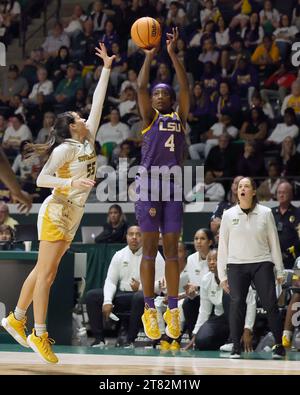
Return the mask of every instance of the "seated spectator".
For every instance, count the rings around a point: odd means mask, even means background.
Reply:
[[[97,170],[102,166],[104,166],[108,164],[108,158],[105,156],[101,154],[101,146],[97,140],[95,143],[96,161],[96,173],[97,175]]]
[[[193,144],[189,146],[189,152],[191,159],[206,159],[212,147],[217,146],[218,144],[218,137],[224,133],[228,133],[232,140],[236,138],[238,134],[238,129],[234,126],[232,124],[231,118],[229,114],[223,113],[220,118],[220,122],[215,123],[209,130],[209,131],[205,133],[201,136],[203,143]]]
[[[204,185],[204,195],[205,201],[221,201],[223,200],[225,196],[225,192],[224,188],[222,184],[218,182],[216,182],[216,179],[213,174],[212,171],[208,170],[205,172]]]
[[[290,25],[289,16],[284,14],[280,17],[280,21],[279,26],[273,33],[273,35],[275,38],[275,42],[278,48],[279,48],[281,60],[285,61],[290,51],[291,45],[294,39],[296,34],[298,33],[298,29],[296,26],[292,26]]]
[[[17,155],[13,163],[12,168],[15,174],[19,175],[19,179],[22,189],[30,194],[34,194],[36,187],[36,180],[40,171],[42,167],[42,162],[39,156],[33,156],[27,159],[25,157],[26,151],[25,153],[25,148],[26,144],[30,142],[29,140],[25,140],[21,142],[20,149],[20,154]]]
[[[291,94],[285,97],[285,98],[282,104],[281,111],[281,115],[283,116],[286,109],[286,108],[290,107],[294,109],[296,116],[300,118],[300,78],[299,78],[293,82],[291,88]]]
[[[95,240],[96,243],[124,243],[126,240],[126,234],[128,226],[125,216],[122,211],[122,208],[117,204],[113,204],[109,209],[106,225],[105,223],[103,232],[96,237]]]
[[[203,69],[203,73],[201,77],[200,82],[202,82],[205,93],[210,97],[214,97],[214,94],[217,93],[218,88],[221,80],[221,77],[217,71],[215,66],[213,62],[206,62]]]
[[[187,260],[187,264],[185,270],[188,276],[188,283],[185,288],[186,296],[183,303],[183,308],[186,326],[189,335],[190,337],[197,319],[197,313],[199,309],[200,301],[200,286],[203,276],[208,272],[207,257],[209,250],[213,247],[214,241],[213,234],[209,229],[201,228],[194,234],[194,247],[196,252],[190,255]]]
[[[274,8],[271,0],[265,0],[264,2],[264,6],[263,10],[261,10],[259,14],[260,18],[260,23],[264,30],[266,34],[270,34],[278,27],[280,20],[280,16],[278,11]]]
[[[103,326],[103,318],[108,321],[110,313],[129,313],[129,321],[126,345],[133,345],[141,324],[141,319],[144,309],[144,299],[141,286],[140,275],[140,265],[142,257],[141,238],[140,228],[137,226],[130,226],[126,233],[127,246],[116,252],[112,259],[108,269],[107,275],[103,289],[94,289],[89,291],[86,296],[87,311],[92,333],[95,338],[92,347],[101,347],[105,346],[105,342]],[[156,268],[155,273],[156,287],[156,293],[160,292],[158,281],[164,276],[164,260],[158,251],[155,263]]]
[[[152,87],[159,83],[165,83],[169,85],[172,85],[172,78],[171,71],[169,67],[166,63],[160,63],[158,67],[155,80],[153,81],[151,85]]]
[[[3,242],[7,243],[8,242],[12,242],[14,238],[14,232],[12,228],[8,225],[0,225],[0,243],[2,246]],[[2,249],[1,246],[0,249]]]
[[[263,44],[258,45],[251,57],[252,63],[258,67],[259,71],[263,74],[264,78],[267,78],[277,69],[280,58],[280,53],[278,48],[276,44],[273,40],[271,36],[265,35],[263,39]]]
[[[50,133],[53,126],[54,126],[55,120],[55,114],[52,112],[47,112],[44,114],[43,123],[43,127],[39,132],[35,141],[36,144],[44,144],[49,138]]]
[[[46,96],[50,95],[53,91],[53,83],[46,77],[48,77],[48,73],[46,68],[44,67],[40,67],[37,71],[37,77],[38,81],[33,87],[31,92],[28,97],[28,101],[24,103],[28,105],[33,104],[34,106],[37,102],[37,96],[40,95]]]
[[[18,221],[17,221],[9,215],[9,209],[6,203],[2,201],[0,201],[0,225],[5,225],[10,227],[15,230],[15,226],[19,224]]]
[[[211,149],[205,162],[205,168],[210,169],[213,173],[215,177],[228,177],[233,175],[234,171],[234,166],[235,158],[233,154],[231,145],[230,144],[230,136],[226,133],[224,133],[218,137],[218,146],[216,146]]]
[[[56,22],[51,32],[46,38],[42,46],[44,50],[45,54],[45,58],[47,59],[50,57],[56,57],[58,54],[59,49],[63,46],[65,46],[69,48],[70,44],[70,40],[67,34],[63,31],[63,27],[61,23],[60,22]]]
[[[247,98],[248,102],[250,102],[252,96],[255,89],[258,89],[259,81],[256,69],[255,69],[244,56],[239,61],[236,69],[231,77],[231,80],[233,84],[235,93],[236,93],[242,98]]]
[[[257,194],[258,201],[269,201],[276,200],[276,197],[277,189],[282,180],[280,177],[280,167],[278,163],[270,161],[268,165],[268,178],[258,186],[256,196]]]
[[[248,120],[244,122],[241,128],[240,133],[240,139],[244,140],[261,142],[265,140],[268,132],[268,127],[266,118],[263,112],[260,108],[251,108],[249,115]]]
[[[187,23],[186,14],[184,10],[177,1],[171,1],[169,6],[169,10],[167,15],[166,22],[167,26],[176,27],[184,27]]]
[[[116,93],[119,92],[120,85],[125,79],[128,65],[127,64],[127,60],[126,55],[120,53],[120,47],[118,43],[114,41],[111,45],[111,50],[113,55],[115,55],[115,58],[112,64],[110,79],[110,81]]]
[[[215,66],[218,62],[219,58],[219,53],[215,48],[215,46],[213,40],[209,38],[204,40],[203,49],[202,53],[199,55],[198,60],[199,62],[204,64],[207,62],[212,62]]]
[[[3,148],[7,153],[8,155],[13,154],[19,153],[20,146],[22,141],[27,140],[32,140],[32,136],[31,132],[28,127],[24,122],[23,116],[19,114],[15,115],[11,118],[11,125],[9,125],[5,131],[3,138],[3,142],[2,144]]]
[[[119,110],[122,121],[130,125],[139,119],[139,118],[136,99],[136,91],[130,86],[128,86],[124,91],[123,96],[122,94],[123,99],[119,105]]]
[[[0,115],[0,145],[2,145],[2,142],[5,131],[7,127],[7,120],[5,116],[1,114]]]
[[[215,33],[216,48],[219,50],[229,49],[230,39],[229,29],[226,25],[223,17],[220,15],[217,21],[217,23],[218,27],[216,32]]]
[[[204,26],[207,22],[211,20],[215,22],[216,23],[219,19],[221,15],[220,11],[219,11],[218,7],[215,7],[215,5],[213,1],[211,0],[205,0],[203,3],[204,8],[200,11],[200,17],[201,25]]]
[[[83,31],[81,31],[73,38],[71,42],[71,48],[73,61],[78,59],[80,61],[83,56],[84,56],[86,52],[88,47],[92,45],[95,47],[96,45],[96,38],[93,29],[93,21],[90,19],[88,19],[83,22]]]
[[[300,173],[300,153],[296,152],[296,148],[294,140],[290,137],[286,137],[282,143],[282,148],[280,156],[281,156],[283,170],[282,171],[282,176],[298,176]]]
[[[59,82],[66,76],[67,67],[70,62],[70,57],[71,59],[69,48],[65,46],[63,46],[59,48],[57,56],[54,58],[49,59],[49,60],[47,64],[50,71],[51,76],[53,79],[54,86],[56,87]]]
[[[253,177],[258,176],[263,176],[265,172],[264,159],[262,154],[257,149],[257,145],[254,139],[251,141],[245,141],[244,147],[244,151],[237,163],[237,173],[242,174],[246,177],[248,176]]]
[[[138,76],[136,71],[132,69],[129,69],[127,72],[127,79],[121,83],[120,93],[121,95],[124,91],[126,87],[131,86],[136,92],[137,90],[137,76]]]
[[[201,301],[198,314],[197,321],[193,330],[193,336],[191,341],[185,348],[186,350],[194,346],[199,350],[217,350],[227,341],[229,334],[229,312],[230,296],[224,292],[220,285],[220,281],[218,277],[217,264],[217,250],[213,249],[207,254],[207,260],[209,272],[204,275],[201,281],[200,290],[200,295]],[[256,293],[250,286],[246,301],[247,307],[243,336],[241,340],[243,343],[245,351],[252,351],[252,334],[256,316]]]
[[[252,13],[250,16],[249,23],[242,29],[241,36],[244,40],[245,48],[251,51],[251,52],[255,50],[256,47],[262,43],[264,34],[263,28],[259,25],[259,17],[257,13]]]
[[[81,77],[78,73],[77,67],[75,63],[68,63],[67,69],[66,78],[60,81],[60,82],[55,90],[54,95],[54,102],[64,108],[62,110],[67,110],[70,106],[74,105],[76,93],[79,88],[80,90],[83,86],[83,82]]]
[[[15,95],[19,95],[25,97],[28,93],[28,84],[25,78],[21,77],[19,73],[19,69],[17,65],[13,64],[9,66],[7,76],[5,75],[4,79],[1,85],[0,96],[0,103],[8,105],[11,98]]]
[[[249,104],[250,108],[260,108],[268,119],[273,120],[274,118],[274,112],[272,107],[270,103],[265,101],[262,97],[258,91],[255,91],[252,96]]]
[[[299,133],[299,129],[297,125],[295,112],[293,108],[287,107],[284,113],[284,123],[278,123],[277,125],[271,134],[268,138],[265,143],[267,145],[277,145],[282,144],[283,140],[287,137],[292,137],[290,138],[296,139],[297,138]]]
[[[64,20],[65,24],[64,32],[68,34],[70,38],[75,36],[80,32],[82,31],[82,26],[83,22],[87,20],[87,16],[86,16],[82,7],[78,4],[77,3],[74,7],[72,16],[65,21]]]
[[[109,19],[105,21],[104,33],[101,39],[101,40],[105,45],[109,53],[112,52],[112,44],[115,43],[119,43],[119,37],[116,31],[115,32],[114,22],[110,19]]]
[[[218,95],[214,99],[213,108],[215,109],[215,113],[219,119],[221,118],[223,113],[225,112],[231,116],[232,122],[233,124],[237,124],[240,116],[241,105],[239,97],[235,94],[232,94],[229,82],[225,81],[221,81],[219,87],[219,91]]]
[[[102,124],[99,129],[96,136],[96,141],[98,141],[102,147],[103,153],[108,157],[110,157],[115,146],[119,144],[125,140],[129,137],[129,127],[124,123],[120,122],[120,114],[118,109],[112,109],[109,116],[110,122]]]
[[[104,32],[105,26],[107,19],[107,15],[104,9],[104,6],[103,1],[94,1],[93,6],[92,12],[90,13],[89,18],[92,21],[93,25],[93,30],[98,33],[101,34]]]
[[[244,48],[243,41],[240,37],[235,37],[232,39],[232,43],[229,49],[223,49],[221,53],[221,57],[220,61],[222,70],[222,76],[225,77],[233,73],[237,67],[238,62],[243,56],[247,56],[248,54],[246,49]]]
[[[252,9],[251,2],[248,0],[242,0],[235,3],[233,7],[234,12],[237,13],[232,19],[230,26],[231,29],[236,29],[239,25],[242,26],[249,20],[249,16],[251,13]]]
[[[46,62],[45,61],[44,52],[43,48],[37,48],[31,51],[29,56],[25,58],[22,69],[21,74],[22,77],[25,78],[29,86],[29,91],[31,90],[33,86],[37,81],[37,69],[42,66],[44,66]]]
[[[4,25],[8,28],[10,33],[15,37],[18,37],[20,30],[19,26],[21,14],[21,7],[19,2],[18,1],[10,0],[11,1],[6,1],[2,2],[1,7],[0,14],[2,17],[4,21]]]
[[[10,109],[9,110],[9,116],[11,116],[19,114],[23,117],[24,120],[26,120],[26,111],[22,101],[22,97],[19,95],[14,95],[10,100],[9,105]],[[25,100],[24,98],[23,100]]]
[[[300,31],[300,0],[298,0],[295,5],[294,10],[293,8],[292,19],[292,25],[295,25]]]

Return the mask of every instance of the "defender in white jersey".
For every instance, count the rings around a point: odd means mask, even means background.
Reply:
[[[94,93],[91,111],[87,122],[74,112],[67,112],[59,115],[48,143],[42,144],[30,144],[29,148],[34,153],[42,155],[51,153],[37,180],[37,185],[41,187],[53,188],[53,192],[44,202],[41,207],[38,218],[38,226],[40,243],[38,260],[36,265],[25,281],[15,311],[1,321],[3,326],[23,347],[30,347],[45,361],[49,363],[57,363],[58,359],[50,347],[55,342],[48,337],[45,325],[50,288],[55,278],[58,267],[62,257],[69,247],[78,227],[83,214],[85,202],[91,189],[94,185],[96,158],[94,147],[95,136],[99,125],[110,73],[110,69],[115,56],[108,57],[104,44],[100,43],[99,48],[96,48],[96,55],[102,59],[104,63],[100,79]],[[25,328],[26,320],[26,312],[33,300],[35,326],[31,334],[26,338]]]

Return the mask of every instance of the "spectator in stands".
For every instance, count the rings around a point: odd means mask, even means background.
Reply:
[[[53,79],[53,83],[55,87],[56,87],[61,80],[66,76],[67,67],[70,62],[70,57],[71,59],[69,48],[65,46],[61,46],[58,51],[58,53],[56,57],[55,58],[51,58],[48,62],[48,67],[50,71],[51,76]]]
[[[2,201],[0,201],[0,225],[5,225],[9,226],[13,229],[15,229],[15,226],[19,224],[18,221],[17,221],[9,215],[9,209],[6,203]]]
[[[31,51],[29,56],[25,58],[22,69],[21,74],[22,77],[25,78],[29,85],[29,90],[31,90],[33,86],[37,81],[37,69],[42,66],[44,65],[46,66],[45,61],[44,52],[43,48],[37,48]]]
[[[120,93],[121,95],[124,91],[126,87],[131,86],[136,92],[137,90],[137,72],[133,69],[129,69],[127,72],[127,79],[121,83]]]
[[[92,332],[95,339],[92,347],[101,347],[105,346],[105,341],[103,327],[103,319],[108,320],[111,313],[129,313],[129,321],[126,346],[132,345],[138,333],[139,328],[141,325],[141,317],[143,313],[144,305],[143,296],[140,279],[140,265],[142,256],[141,239],[141,234],[139,226],[132,226],[128,228],[126,238],[127,242],[127,246],[116,252],[112,259],[108,269],[107,275],[103,289],[94,289],[89,291],[86,296],[87,311]],[[158,251],[155,264],[156,268],[156,292],[160,293],[158,281],[164,276],[164,260]]]
[[[83,8],[78,4],[77,3],[74,7],[72,16],[66,21],[65,20],[65,25],[64,32],[68,34],[71,38],[76,38],[77,40],[77,34],[79,34],[82,30],[82,26],[84,21],[86,21],[87,17],[84,12]]]
[[[277,125],[271,134],[266,141],[265,144],[269,146],[270,145],[278,145],[282,144],[282,143],[286,137],[290,137],[294,139],[294,140],[298,137],[299,131],[297,124],[295,112],[293,108],[287,107],[284,113],[284,123],[278,123]]]
[[[5,131],[7,127],[7,121],[6,117],[2,114],[0,114],[0,145],[2,145],[2,142]]]
[[[228,177],[233,175],[234,171],[234,164],[235,160],[230,143],[230,136],[226,133],[224,133],[218,137],[218,146],[216,146],[211,149],[205,162],[205,168],[213,171],[215,177]]]
[[[104,10],[104,6],[103,1],[95,1],[93,4],[93,9],[89,17],[93,24],[93,29],[95,32],[99,32],[100,35],[104,32],[105,26],[107,19],[107,15]]]
[[[115,55],[115,58],[112,65],[112,69],[110,77],[110,81],[116,93],[120,91],[119,90],[121,83],[125,80],[126,76],[127,69],[128,67],[126,55],[120,53],[120,47],[118,43],[114,41],[111,45],[111,50],[113,55]]]
[[[277,189],[279,185],[282,180],[280,177],[280,167],[278,163],[273,161],[270,161],[268,165],[268,178],[260,184],[258,188],[257,189],[257,196],[259,201],[267,201],[276,200],[276,197]]]
[[[222,76],[225,77],[226,75],[230,75],[237,67],[238,62],[242,56],[247,56],[247,52],[244,47],[243,44],[243,40],[239,37],[235,37],[232,39],[232,43],[229,49],[223,49],[221,53],[221,57],[220,61],[222,70]]]
[[[255,90],[251,98],[251,100],[249,104],[250,106],[250,108],[260,108],[268,119],[273,120],[274,118],[274,113],[273,109],[271,105],[268,101],[266,103],[265,99],[264,101],[259,91]]]
[[[54,103],[60,105],[60,110],[64,111],[68,109],[70,105],[74,105],[76,93],[79,88],[80,90],[83,86],[83,82],[81,77],[78,73],[77,67],[75,63],[69,63],[67,67],[67,71],[66,76],[63,80],[61,80],[54,92]]]
[[[122,98],[123,99],[119,105],[119,110],[122,121],[130,125],[139,119],[139,118],[136,99],[136,92],[133,87],[129,86],[127,87],[126,87],[123,93]]]
[[[3,242],[9,242],[13,241],[14,237],[14,230],[8,225],[0,225],[0,241],[1,245]]]
[[[93,29],[93,22],[91,19],[87,19],[87,20],[83,22],[83,31],[80,31],[72,41],[71,44],[71,48],[73,60],[77,60],[81,61],[81,59],[86,53],[88,48],[92,45],[95,47],[96,43],[96,38]]]
[[[282,144],[282,148],[280,156],[281,156],[283,170],[282,171],[282,176],[298,176],[300,173],[300,155],[296,150],[296,146],[294,140],[290,137],[286,137],[283,142]]]
[[[249,16],[251,13],[252,9],[251,2],[247,0],[236,1],[233,7],[233,10],[238,14],[234,16],[230,24],[230,28],[232,29],[236,29],[239,25],[242,26],[249,20]]]
[[[216,93],[217,93],[220,81],[221,81],[221,77],[216,68],[213,62],[206,62],[204,65],[203,69],[203,73],[201,77],[200,82],[202,82],[205,92],[209,97],[213,98]]]
[[[196,349],[201,350],[218,350],[222,344],[226,341],[229,335],[229,312],[230,296],[224,292],[220,284],[217,269],[217,250],[214,249],[209,251],[207,258],[209,272],[204,275],[201,281],[200,292],[200,297],[201,301],[197,320],[193,332],[193,337],[190,343],[186,346],[186,350],[195,345]],[[247,309],[243,334],[241,340],[242,341],[246,352],[252,351],[252,334],[256,316],[256,293],[250,286],[247,298]]]
[[[37,103],[37,99],[38,95],[49,96],[53,91],[53,83],[48,78],[48,73],[46,68],[44,67],[39,67],[37,71],[37,78],[38,82],[34,85],[31,92],[28,97],[28,101],[24,103],[28,105],[34,105]]]
[[[298,0],[293,10],[292,17],[292,25],[295,25],[300,31],[300,0]]]
[[[265,35],[263,39],[263,44],[258,45],[251,57],[252,63],[257,66],[259,70],[265,78],[269,77],[278,67],[280,56],[279,48],[277,46],[270,35]]]
[[[278,48],[279,48],[281,60],[285,61],[290,51],[291,45],[295,37],[295,36],[298,32],[298,28],[295,26],[291,26],[290,23],[289,16],[284,14],[280,17],[280,21],[279,26],[273,33],[273,35],[275,38],[275,42]]]
[[[103,152],[106,156],[110,157],[115,146],[119,144],[125,140],[129,137],[129,127],[124,123],[120,122],[120,114],[118,109],[112,109],[109,116],[110,122],[102,124],[99,129],[96,137],[96,141],[98,141],[102,147]]]
[[[25,108],[23,104],[22,97],[19,95],[15,95],[10,99],[9,106],[10,110],[9,111],[9,116],[11,116],[19,114],[23,117],[24,120],[26,120],[26,112]]]
[[[12,165],[12,169],[16,175],[19,175],[19,179],[22,189],[27,192],[31,194],[35,193],[36,185],[36,180],[40,171],[42,167],[42,162],[39,156],[27,158],[26,160],[25,155],[26,154],[25,149],[26,144],[30,142],[29,140],[23,140],[20,145],[20,154],[17,155]]]
[[[251,51],[251,52],[255,50],[256,47],[262,43],[264,34],[263,28],[259,25],[259,17],[257,13],[252,13],[250,16],[249,23],[242,29],[241,34],[242,39],[243,37],[245,48],[246,48]]]
[[[109,53],[110,52],[112,51],[112,44],[115,43],[119,43],[119,37],[116,31],[115,30],[114,23],[111,19],[107,19],[105,23],[104,33],[101,39],[101,40],[105,45]]]
[[[244,147],[244,151],[239,159],[237,163],[237,173],[242,174],[246,177],[247,176],[254,177],[258,175],[263,176],[265,172],[264,158],[261,152],[257,149],[257,145],[254,139],[251,141],[245,141]]]
[[[43,144],[48,140],[51,130],[54,125],[55,121],[55,114],[52,112],[47,112],[45,113],[44,114],[43,123],[43,127],[39,132],[35,141],[35,143],[39,144]]]
[[[15,115],[11,118],[11,125],[7,127],[4,134],[3,141],[2,145],[5,151],[9,154],[14,154],[19,153],[20,146],[22,141],[27,140],[32,140],[32,136],[31,132],[28,127],[24,122],[23,116],[19,114]]]
[[[109,209],[107,220],[107,224],[104,224],[104,229],[102,233],[95,238],[95,243],[122,243],[126,241],[126,233],[128,228],[128,224],[127,224],[125,215],[124,215],[121,207],[117,204],[113,204]]]
[[[201,54],[200,54],[198,58],[199,62],[204,64],[207,62],[212,62],[215,66],[218,62],[219,58],[219,53],[215,48],[215,46],[213,40],[210,38],[206,39],[205,38],[203,45],[203,50]]]
[[[105,156],[101,154],[101,146],[97,140],[95,143],[95,151],[97,156],[96,161],[96,178],[97,176],[97,170],[102,166],[104,166],[108,164],[108,158]]]
[[[225,195],[225,191],[223,186],[220,182],[216,182],[216,178],[214,176],[212,171],[208,170],[205,172],[204,183],[204,197],[205,201],[221,201],[224,199]]]
[[[159,83],[165,83],[171,85],[172,85],[172,78],[171,71],[167,63],[160,63],[158,67],[156,75],[156,79],[153,81],[151,85],[152,87]]]
[[[231,89],[228,81],[221,81],[219,88],[219,93],[214,100],[213,106],[215,110],[215,113],[219,120],[224,112],[231,115],[232,123],[235,125],[238,121],[240,115],[239,113],[241,109],[241,105],[239,97],[235,93],[231,93]]]
[[[15,95],[20,95],[24,98],[28,93],[28,84],[25,78],[21,77],[19,73],[19,69],[17,65],[13,64],[8,67],[8,75],[4,77],[4,79],[1,85],[0,98],[0,103],[8,105],[11,98]]]
[[[207,257],[209,250],[214,246],[214,238],[212,233],[209,229],[201,228],[194,234],[194,247],[196,252],[188,257],[187,264],[185,270],[187,272],[189,281],[186,287],[185,286],[186,297],[183,303],[183,308],[186,325],[188,333],[191,336],[193,330],[196,322],[200,303],[200,286],[203,276],[208,272]]]
[[[293,199],[293,187],[288,181],[282,181],[278,186],[276,195],[279,206],[272,208],[273,213],[278,233],[284,266],[285,269],[291,269],[294,265],[295,257],[300,255],[300,239],[299,235],[300,217],[300,209],[292,205],[291,203]]]
[[[56,57],[61,46],[65,46],[69,48],[70,44],[70,40],[68,36],[64,31],[63,33],[63,27],[61,23],[62,22],[56,22],[51,32],[46,38],[42,46],[44,50],[45,54],[45,58],[54,57]]]
[[[21,13],[21,7],[19,2],[14,0],[8,0],[10,1],[6,1],[2,2],[1,13],[3,20],[4,18],[5,26],[7,26],[14,37],[18,37],[18,35],[20,32],[19,26]]]
[[[248,118],[243,124],[240,131],[240,139],[244,140],[261,142],[265,140],[268,130],[268,126],[266,118],[263,112],[260,108],[251,108]]]
[[[299,78],[293,82],[291,88],[291,94],[287,96],[286,96],[282,104],[281,111],[281,115],[283,116],[286,109],[286,108],[290,107],[294,109],[297,118],[300,117],[300,78]]]
[[[166,22],[167,26],[174,27],[184,27],[187,23],[186,14],[183,8],[179,6],[179,2],[175,1],[171,1],[169,5],[169,10],[167,16]]]
[[[246,98],[249,103],[253,94],[254,90],[258,88],[259,82],[258,75],[256,69],[249,62],[246,57],[242,57],[238,62],[237,67],[231,77],[231,80],[233,84],[235,93],[236,93],[242,98]]]
[[[191,159],[206,159],[212,147],[218,146],[218,137],[224,133],[227,133],[233,141],[237,137],[238,133],[238,129],[234,126],[232,124],[231,116],[225,112],[221,115],[220,121],[214,124],[206,133],[202,134],[202,139],[203,143],[193,144],[189,146],[189,152]]]
[[[215,36],[216,48],[219,50],[229,49],[230,39],[230,34],[229,29],[226,25],[223,17],[220,15],[217,21],[217,31],[215,32]]]
[[[270,34],[278,27],[280,20],[280,16],[278,11],[274,8],[271,0],[265,0],[263,10],[261,10],[259,14],[260,18],[260,23],[264,29],[264,30],[266,34]]]

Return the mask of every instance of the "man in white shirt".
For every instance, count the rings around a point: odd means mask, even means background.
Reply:
[[[277,125],[271,134],[266,141],[267,145],[271,144],[275,144],[277,145],[281,144],[286,137],[290,137],[294,139],[296,139],[297,138],[299,133],[299,129],[296,123],[296,117],[295,112],[293,108],[289,107],[285,109],[284,114],[284,123],[278,123]]]
[[[28,97],[29,101],[29,103],[32,103],[37,104],[37,99],[39,94],[43,94],[41,95],[46,96],[50,95],[53,91],[53,82],[47,79],[48,73],[46,68],[44,67],[39,67],[37,71],[37,77],[38,81],[33,87],[31,92]]]
[[[32,140],[32,136],[31,132],[28,127],[24,122],[22,115],[18,114],[12,117],[11,125],[6,128],[3,138],[2,145],[4,149],[7,153],[18,153],[20,146],[21,142],[25,140]]]
[[[103,331],[103,317],[107,320],[113,311],[117,315],[120,313],[130,313],[129,324],[127,336],[127,344],[133,344],[141,324],[141,318],[144,308],[144,299],[140,279],[140,265],[142,257],[141,238],[140,228],[137,226],[130,226],[127,232],[127,246],[119,251],[114,255],[110,264],[103,289],[97,289],[91,290],[87,293],[86,298],[87,311],[89,318],[91,329],[96,341],[91,346],[99,347],[103,347],[105,343]],[[159,252],[156,258],[156,271],[155,276],[157,293],[159,291],[159,281],[164,275],[164,261]],[[101,308],[103,315],[101,314]]]

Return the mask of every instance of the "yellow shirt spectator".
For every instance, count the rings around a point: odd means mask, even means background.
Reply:
[[[278,48],[274,41],[271,45],[272,46],[266,46],[264,38],[264,43],[259,45],[254,52],[251,58],[252,63],[259,65],[265,65],[278,62],[280,59],[280,53]]]

